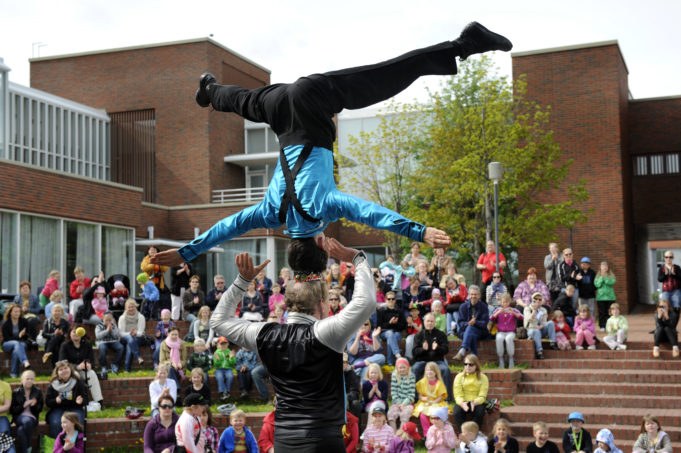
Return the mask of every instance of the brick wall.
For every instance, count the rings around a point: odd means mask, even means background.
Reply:
[[[565,158],[573,158],[574,162],[567,177],[567,182],[574,183],[584,178],[591,198],[583,207],[592,211],[586,224],[576,226],[573,231],[573,244],[576,257],[589,256],[594,264],[606,259],[612,264],[618,278],[616,297],[627,312],[630,303],[631,269],[625,265],[629,260],[626,251],[631,245],[631,234],[626,223],[629,209],[626,180],[623,173],[629,169],[623,165],[622,157],[627,155],[623,126],[626,106],[627,84],[627,72],[618,45],[612,44],[566,50],[529,53],[513,55],[513,77],[527,73],[528,97],[543,105],[551,105],[551,128]],[[519,249],[521,277],[530,265],[543,270],[543,258],[548,252],[547,245]],[[569,245],[569,231],[557,231],[562,248]],[[552,200],[559,199],[561,192],[549,192],[542,195],[541,199]]]

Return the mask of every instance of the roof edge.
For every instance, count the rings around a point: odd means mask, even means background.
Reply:
[[[30,63],[35,62],[48,61],[52,60],[102,54],[146,49],[151,48],[179,45],[190,44],[201,42],[208,42],[219,47],[228,52],[266,72],[271,75],[271,70],[259,64],[213,39],[209,37],[202,37],[183,40],[162,42],[156,43],[115,48],[97,50],[41,57],[29,58]]]
[[[642,102],[653,101],[674,100],[681,100],[681,94],[679,95],[662,96],[656,97],[652,97],[636,99],[630,99],[629,102]]]
[[[610,40],[595,42],[578,44],[548,48],[517,52],[511,52],[511,58],[529,56],[542,54],[562,52],[609,46],[614,45],[618,47],[618,50],[626,71],[628,75],[629,73],[628,67],[618,41],[619,40]]]

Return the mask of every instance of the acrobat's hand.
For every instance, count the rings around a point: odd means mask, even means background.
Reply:
[[[150,263],[155,264],[169,266],[179,266],[185,261],[179,253],[177,249],[170,249],[165,251],[156,253],[154,256],[150,257]]]
[[[267,259],[259,265],[254,267],[252,259],[247,252],[243,252],[245,253],[238,254],[235,259],[235,263],[239,271],[240,275],[248,281],[252,281],[258,274],[263,269],[268,265],[271,260]]]
[[[451,245],[451,240],[447,234],[443,231],[431,227],[427,227],[423,235],[423,242],[429,245],[433,248],[445,248]]]
[[[321,233],[316,234],[313,238],[316,244],[320,249],[324,250],[329,251],[325,249],[325,245],[326,239],[325,235],[323,232],[319,232]]]

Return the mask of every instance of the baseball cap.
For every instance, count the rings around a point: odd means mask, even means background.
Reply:
[[[403,423],[402,430],[405,432],[414,440],[419,440],[423,437],[419,434],[418,429],[416,424],[412,422],[408,422],[404,424]]]
[[[379,413],[386,415],[386,410],[385,405],[382,401],[375,401],[371,406],[370,410],[370,414]]]
[[[591,263],[591,262],[590,258],[586,257],[584,257],[581,259],[581,263]]]
[[[218,344],[228,343],[229,342],[227,338],[223,336],[222,336],[218,338]]]
[[[568,415],[568,422],[575,420],[579,420],[580,421],[585,422],[584,416],[579,412],[573,412]]]

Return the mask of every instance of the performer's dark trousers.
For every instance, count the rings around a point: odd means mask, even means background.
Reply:
[[[275,436],[274,443],[274,449],[276,453],[346,453],[343,438],[339,437],[306,438],[286,439],[277,439]]]
[[[295,135],[301,130],[305,131],[315,146],[331,147],[335,136],[331,117],[345,109],[357,109],[366,107],[387,99],[401,92],[422,75],[456,75],[455,57],[460,53],[459,44],[452,42],[444,42],[433,46],[415,50],[390,60],[375,64],[302,77],[292,84],[276,84],[250,90],[234,85],[213,85],[209,92],[212,105],[218,111],[234,112],[251,121],[268,123],[284,142],[281,147],[302,143]],[[291,142],[286,144],[286,138],[292,134]]]

